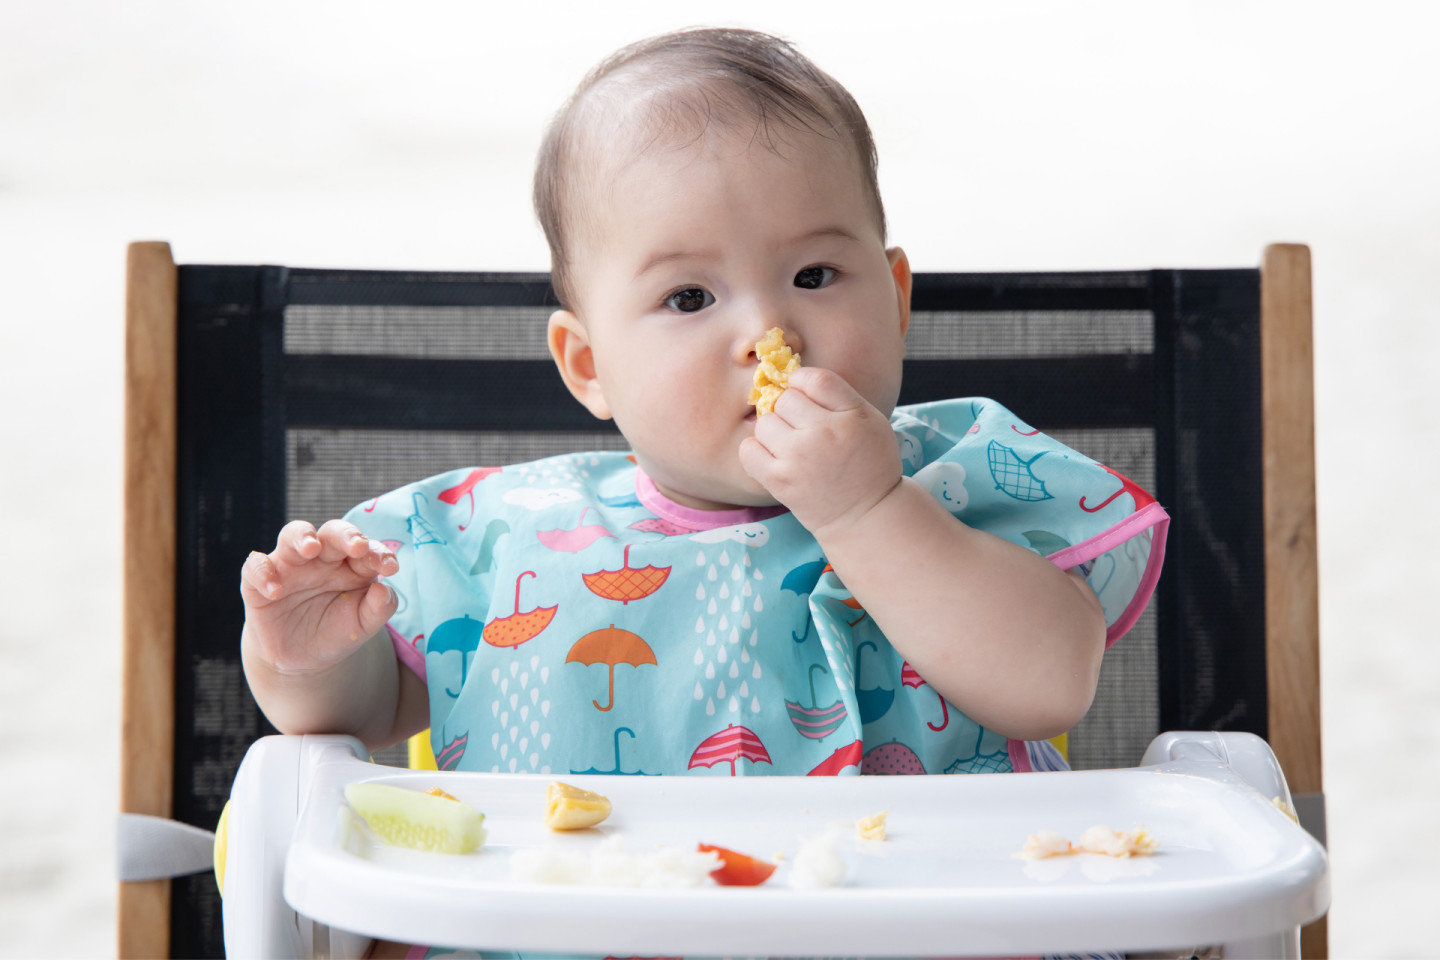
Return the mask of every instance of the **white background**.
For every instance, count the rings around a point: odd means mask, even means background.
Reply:
[[[1439,699],[1432,624],[1440,341],[1435,279],[1440,261],[1440,18],[1427,3],[992,3],[687,2],[645,3],[0,2],[0,721],[0,955],[94,956],[114,953],[113,814],[117,806],[120,619],[123,262],[129,240],[168,239],[179,261],[421,269],[546,269],[546,248],[528,207],[530,166],[544,123],[588,66],[622,43],[673,27],[704,23],[754,26],[787,36],[852,90],[874,125],[892,234],[918,270],[1020,270],[1254,266],[1269,241],[1308,242],[1314,252],[1325,757],[1335,904],[1330,927],[1334,956],[1409,957],[1435,951]]]

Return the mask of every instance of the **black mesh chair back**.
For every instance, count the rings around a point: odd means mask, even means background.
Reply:
[[[289,269],[281,267],[179,266],[176,281],[173,817],[213,829],[245,749],[271,730],[247,690],[239,659],[238,570],[250,549],[270,550],[280,526],[296,517],[318,524],[387,489],[452,466],[508,464],[575,450],[626,448],[614,426],[594,420],[564,389],[545,348],[545,320],[554,304],[546,275]],[[1212,729],[1272,733],[1267,674],[1266,403],[1262,365],[1262,272],[1256,269],[1069,273],[917,274],[901,404],[961,396],[992,396],[1034,425],[1151,489],[1172,515],[1165,567],[1154,600],[1135,628],[1107,654],[1095,707],[1068,738],[1075,768],[1135,765],[1149,740],[1163,729]],[[173,882],[169,949],[176,956],[220,955],[220,913],[214,879],[204,874]]]

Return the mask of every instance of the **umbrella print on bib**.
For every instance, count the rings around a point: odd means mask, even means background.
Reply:
[[[447,541],[440,537],[437,530],[424,518],[420,511],[420,502],[427,499],[424,494],[417,491],[412,496],[413,513],[407,518],[407,527],[412,536],[413,543],[416,548],[427,545],[445,545]]]
[[[781,590],[794,592],[798,598],[812,593],[822,573],[828,566],[824,558],[801,564],[788,572],[782,580]],[[792,639],[799,644],[808,639],[814,618],[809,615],[808,606],[801,605],[805,615],[805,634],[797,635],[792,629]]]
[[[628,560],[631,545],[627,544],[623,551],[622,568],[618,570],[605,570],[582,574],[582,579],[591,592],[605,599],[618,600],[624,604],[647,597],[658,591],[666,581],[672,568],[649,566],[634,568],[629,567]]]
[[[544,608],[538,607],[524,613],[520,612],[520,586],[524,577],[536,577],[535,571],[525,571],[517,575],[515,593],[515,614],[503,617],[496,617],[485,625],[482,636],[485,642],[497,647],[515,647],[535,637],[547,627],[555,615],[559,605]]]
[[[469,572],[472,577],[481,576],[490,572],[495,565],[495,548],[500,538],[510,532],[510,526],[505,520],[497,518],[491,521],[487,526],[474,562]]]
[[[460,687],[463,689],[467,673],[470,656],[477,650],[485,628],[480,621],[466,616],[445,621],[438,626],[429,637],[426,647],[427,655],[442,655],[446,653],[459,651],[461,655],[461,670]],[[460,692],[445,688],[446,694],[453,698],[458,698]]]
[[[902,684],[916,689],[928,683],[905,660],[902,670]],[[937,697],[942,708],[942,721],[939,726],[927,721],[927,726],[934,731],[941,731],[949,724],[948,707],[944,698],[936,691]]]
[[[608,666],[608,702],[602,707],[597,700],[591,701],[600,711],[609,711],[614,705],[615,665],[623,663],[638,667],[644,664],[658,665],[652,649],[643,639],[633,632],[617,628],[613,623],[607,628],[593,631],[580,638],[571,648],[566,657],[566,663],[579,663],[589,666],[602,662]]]
[[[452,739],[445,743],[441,751],[435,755],[437,770],[454,770],[463,756],[468,739],[468,732]]]
[[[473,518],[475,506],[474,486],[489,476],[502,470],[498,467],[474,468],[465,480],[455,486],[448,488],[437,495],[440,500],[451,505],[457,504],[462,497],[468,497],[470,502],[470,511],[466,523],[457,525],[460,531],[466,530],[468,525]]]
[[[843,747],[837,749],[825,760],[808,772],[807,776],[833,776],[838,775],[846,768],[850,766],[860,766],[862,762],[863,750],[863,741],[858,739]]]
[[[696,747],[689,761],[688,770],[702,766],[711,767],[718,763],[729,763],[732,777],[736,775],[736,763],[742,759],[750,760],[752,764],[765,763],[773,765],[767,750],[756,734],[747,727],[729,724],[725,729],[707,738]]]
[[[659,534],[664,537],[678,536],[693,533],[695,530],[655,517],[649,517],[630,524],[629,528],[642,532]]]
[[[1014,769],[1009,757],[1008,741],[1001,737],[997,748],[987,752],[981,752],[986,729],[976,724],[977,731],[975,742],[971,752],[968,756],[957,759],[944,769],[944,773],[951,774],[995,772],[1007,772]]]
[[[865,754],[861,763],[861,774],[866,775],[924,775],[926,771],[918,755],[909,746],[893,741],[876,747]]]
[[[1129,493],[1134,500],[1134,506],[1136,510],[1155,502],[1155,498],[1142,488],[1127,477],[1112,469],[1099,463],[1101,468],[1121,482],[1121,489],[1111,494],[1096,506],[1088,506],[1084,495],[1080,498],[1079,507],[1086,512],[1094,513],[1108,505],[1123,493]]]
[[[622,771],[619,753],[619,739],[622,732],[629,734],[631,740],[635,739],[635,732],[627,727],[619,727],[615,730],[613,739],[614,747],[615,769],[604,771],[594,767],[586,770],[571,770],[572,774],[632,775],[646,776],[650,775],[641,770],[631,771]]]
[[[587,505],[583,510],[575,528],[538,531],[536,535],[541,544],[552,550],[564,552],[577,553],[589,546],[597,540],[604,538],[614,538],[614,534],[602,524],[591,524],[587,526],[584,522],[585,516],[592,508]]]
[[[889,710],[894,699],[895,694],[893,689],[880,687],[861,689],[860,678],[862,673],[863,649],[867,646],[878,653],[878,648],[874,642],[867,640],[857,646],[856,653],[857,658],[855,692],[860,716],[862,724],[867,724],[879,719]]]
[[[804,736],[811,739],[822,739],[832,733],[842,725],[847,715],[847,710],[843,702],[838,700],[826,707],[818,707],[814,687],[814,671],[818,669],[828,674],[828,670],[824,665],[817,663],[811,665],[808,672],[810,696],[810,706],[806,707],[796,702],[786,700],[786,706],[789,717],[796,730]]]
[[[1036,502],[1053,499],[1042,480],[1033,473],[1033,464],[1049,452],[1042,450],[1028,460],[1022,459],[1014,449],[991,440],[987,447],[989,468],[997,489],[1014,499],[1024,502]]]

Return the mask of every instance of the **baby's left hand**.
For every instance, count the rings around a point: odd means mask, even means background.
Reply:
[[[897,443],[887,418],[836,373],[822,368],[804,366],[790,375],[789,387],[777,401],[773,412],[757,418],[754,437],[743,440],[738,451],[742,466],[820,540],[824,533],[860,519],[901,481],[901,467]]]

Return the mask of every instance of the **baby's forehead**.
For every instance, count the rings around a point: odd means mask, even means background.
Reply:
[[[709,83],[673,78],[660,80],[628,71],[606,78],[577,103],[570,153],[570,168],[577,176],[569,199],[576,204],[593,204],[601,188],[642,157],[661,170],[672,163],[678,169],[703,152],[737,157],[752,149],[763,149],[787,161],[804,166],[833,161],[837,156],[854,161],[857,177],[861,177],[859,159],[850,141],[838,135],[824,118],[779,117],[754,105],[744,93],[723,81]]]

